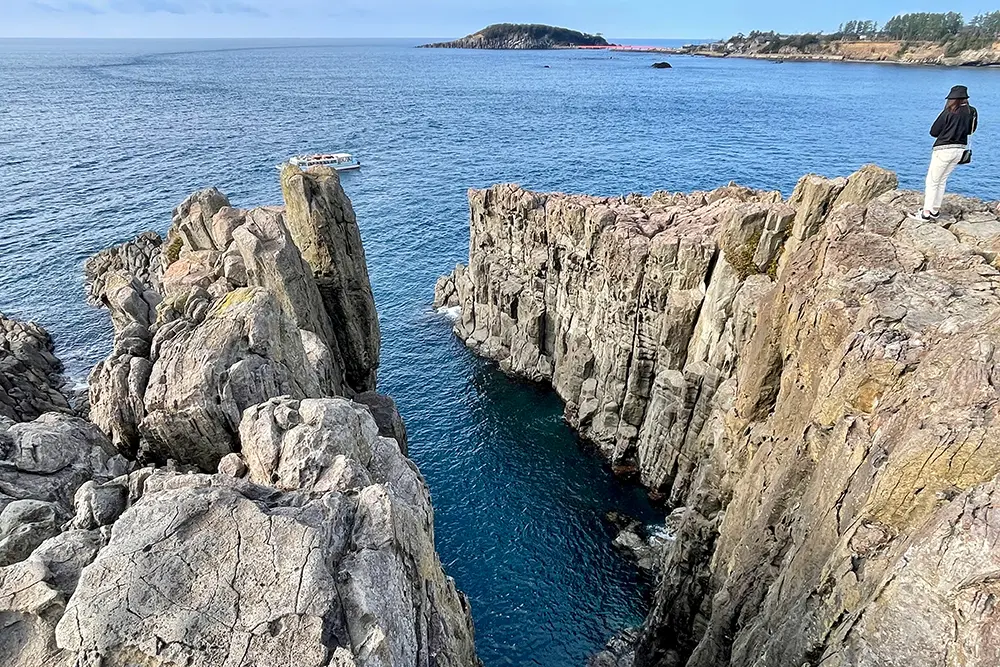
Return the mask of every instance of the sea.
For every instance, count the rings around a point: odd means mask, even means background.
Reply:
[[[846,175],[870,161],[897,171],[903,187],[921,189],[932,142],[927,132],[952,84],[967,85],[982,118],[972,165],[956,170],[948,190],[989,199],[999,199],[1000,71],[870,64],[773,62],[587,51],[500,52],[416,49],[416,40],[0,40],[0,311],[41,323],[52,333],[72,383],[85,383],[89,369],[109,351],[112,331],[106,314],[84,301],[81,266],[87,256],[146,230],[167,231],[173,207],[195,189],[217,185],[238,207],[280,202],[276,164],[294,153],[349,150],[364,163],[361,171],[342,175],[362,231],[383,337],[379,387],[397,400],[410,436],[410,453],[429,483],[435,508],[436,544],[446,569],[470,599],[480,655],[487,667],[509,665],[580,666],[615,633],[643,620],[653,583],[610,544],[614,533],[604,515],[614,509],[651,524],[664,518],[640,489],[620,480],[564,423],[560,400],[548,388],[507,378],[492,363],[476,359],[451,333],[449,319],[431,309],[434,281],[468,256],[467,189],[511,181],[533,189],[613,195],[715,188],[731,181],[788,194],[803,174]],[[652,62],[667,59],[673,69],[652,69]]]

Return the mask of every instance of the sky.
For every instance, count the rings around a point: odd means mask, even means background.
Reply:
[[[0,0],[0,37],[355,37],[459,37],[495,22],[521,22],[553,24],[589,32],[599,32],[611,38],[682,39],[722,38],[756,29],[784,32],[835,31],[840,23],[854,19],[886,20],[897,13],[920,11],[957,11],[969,18],[979,13],[1000,9],[1000,1],[952,0],[948,2],[909,0],[848,0],[811,2],[799,0],[761,0],[754,2],[733,0],[467,0]]]

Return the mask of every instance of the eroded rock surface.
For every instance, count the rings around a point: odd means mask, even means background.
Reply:
[[[31,421],[47,411],[68,412],[72,409],[62,391],[62,365],[53,353],[53,343],[47,331],[36,324],[9,318],[0,312],[0,418],[6,418],[16,421]]]
[[[149,665],[245,665],[470,666],[477,665],[467,604],[443,572],[433,545],[433,514],[426,485],[395,440],[382,437],[366,407],[345,399],[283,399],[273,400],[247,411],[240,431],[251,475],[248,481],[225,476],[157,473],[145,480],[143,497],[115,522],[109,543],[83,573],[55,633],[60,649],[111,665],[137,661]]]
[[[364,250],[354,212],[335,171],[324,167],[304,173],[294,168],[287,168],[282,172],[281,184],[286,205],[285,220],[292,237],[312,271],[326,310],[332,320],[336,345],[343,353],[345,379],[350,388],[359,393],[375,390],[380,346],[379,323],[370,284]]]
[[[551,382],[566,402],[566,417],[622,471],[632,471],[671,507],[682,507],[675,540],[662,560],[656,601],[635,648],[635,664],[644,667],[902,665],[987,666],[1000,658],[996,574],[1000,551],[996,518],[1000,358],[1000,272],[996,267],[997,205],[949,195],[940,221],[925,224],[906,216],[919,207],[919,194],[895,190],[894,175],[870,166],[847,178],[804,177],[790,198],[730,186],[713,192],[618,199],[534,194],[509,185],[471,192],[471,262],[437,284],[436,305],[462,309],[455,333],[509,372]]]
[[[335,174],[326,169],[304,174],[289,168],[296,232],[319,265],[311,267],[286,224],[286,210],[275,206],[240,211],[214,188],[197,192],[178,207],[165,242],[152,232],[94,257],[85,266],[89,300],[110,310],[115,336],[113,352],[91,373],[91,422],[59,413],[31,414],[51,407],[35,399],[51,386],[49,369],[59,368],[46,335],[32,325],[10,324],[17,358],[0,369],[14,373],[30,368],[19,381],[16,420],[0,412],[0,664],[27,667],[226,665],[349,667],[478,667],[469,604],[445,574],[435,550],[430,492],[406,452],[406,429],[392,399],[374,392],[379,349],[377,320],[353,212]]]
[[[305,173],[289,166],[283,175],[287,206],[238,210],[215,188],[196,192],[175,209],[173,223],[164,243],[149,234],[97,256],[87,264],[88,288],[93,300],[109,308],[116,333],[112,354],[92,372],[90,380],[90,415],[123,454],[162,464],[171,458],[213,472],[223,456],[239,449],[237,432],[243,410],[277,396],[309,397],[346,396],[374,390],[379,348],[379,331],[360,235],[351,205],[334,171],[323,168]]]

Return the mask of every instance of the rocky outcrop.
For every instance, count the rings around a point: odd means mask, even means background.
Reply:
[[[90,383],[91,416],[123,453],[159,464],[173,458],[212,472],[222,457],[238,448],[238,428],[243,410],[282,394],[297,398],[350,395],[374,390],[379,349],[379,330],[360,236],[351,206],[333,170],[317,169],[304,173],[291,166],[282,174],[287,206],[238,210],[215,188],[195,193],[177,208],[165,243],[159,244],[147,234],[115,250],[103,253],[88,264],[88,287],[92,300],[109,308],[116,333],[113,353],[93,370]]]
[[[106,279],[124,273],[132,276],[147,289],[156,292],[161,291],[160,278],[160,269],[162,246],[162,240],[156,232],[145,232],[129,242],[102,251],[88,259],[84,265],[85,285],[89,302],[96,306],[103,305],[106,294],[115,288],[105,284]]]
[[[944,66],[994,66],[1000,64],[1000,41],[979,37],[969,40],[960,35],[943,40],[930,41],[893,39],[877,35],[864,39],[836,34],[781,35],[773,32],[757,32],[748,36],[738,35],[722,42],[691,44],[669,51],[680,54],[713,57],[732,57],[781,61],[862,62]]]
[[[383,437],[366,406],[342,398],[298,400],[279,398],[247,410],[240,429],[246,462],[232,475],[183,474],[145,469],[109,479],[103,468],[90,471],[92,479],[77,487],[68,523],[62,502],[74,485],[63,483],[53,502],[19,500],[6,505],[0,519],[0,662],[27,666],[92,664],[195,665],[270,665],[289,660],[298,665],[391,666],[429,665],[477,667],[468,603],[444,574],[433,544],[433,513],[426,485],[395,439]],[[65,439],[59,443],[75,451],[88,442]],[[25,435],[12,435],[23,457]],[[37,428],[45,418],[9,430]]]
[[[480,31],[454,41],[423,45],[421,48],[451,48],[505,50],[540,50],[581,46],[609,46],[608,42],[599,35],[592,35],[568,29],[536,24],[494,24]]]
[[[86,266],[90,299],[110,309],[115,332],[114,352],[91,375],[92,422],[50,412],[23,424],[0,416],[0,664],[33,667],[93,665],[315,665],[319,667],[479,667],[468,603],[444,571],[434,548],[433,511],[425,482],[406,456],[405,428],[392,399],[373,392],[379,345],[359,338],[378,334],[377,322],[354,323],[342,332],[337,317],[375,317],[366,271],[346,264],[365,261],[359,245],[346,252],[338,244],[360,242],[350,208],[331,171],[295,173],[309,216],[296,219],[300,234],[311,225],[340,227],[315,233],[332,264],[323,271],[334,285],[323,291],[285,224],[284,209],[236,210],[216,189],[198,192],[179,206],[165,244],[148,234],[94,258]],[[348,365],[341,351],[341,340],[352,353],[365,353]],[[135,459],[161,466],[140,469]],[[339,303],[336,318],[324,304]]]
[[[275,664],[289,661],[297,665],[409,665],[476,666],[468,606],[442,571],[433,545],[433,515],[425,483],[394,440],[378,436],[378,427],[365,407],[343,399],[276,399],[247,411],[241,429],[250,478],[157,473],[145,480],[143,497],[116,521],[110,540],[83,574],[55,630],[58,647],[75,655],[117,664],[128,662],[156,665]],[[135,602],[110,606],[108,599]]]
[[[455,330],[472,347],[514,373],[551,382],[567,402],[566,418],[625,471],[632,470],[681,516],[673,544],[664,556],[656,598],[635,650],[636,666],[991,665],[999,658],[995,574],[1000,561],[995,514],[1000,396],[996,388],[1000,279],[993,252],[998,205],[949,196],[941,220],[924,224],[905,215],[919,206],[919,194],[896,191],[892,174],[870,167],[846,179],[803,178],[790,199],[731,186],[709,193],[611,199],[539,195],[505,185],[471,193],[471,261],[439,284],[438,302],[462,310]]]
[[[53,353],[53,343],[45,329],[33,323],[16,320],[0,313],[0,419],[5,418],[17,421],[29,421],[49,411],[71,412],[70,404],[62,392],[62,365]]]
[[[339,347],[343,354],[345,380],[352,390],[359,393],[374,390],[379,359],[380,343],[379,323],[370,284],[363,245],[353,209],[341,186],[336,172],[330,169],[312,170],[306,174],[293,168],[283,171],[281,182],[286,205],[285,219],[292,238],[312,272],[326,311],[332,321],[334,340],[328,341],[332,348]]]

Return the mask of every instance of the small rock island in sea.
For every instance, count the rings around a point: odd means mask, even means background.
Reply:
[[[609,44],[602,36],[589,34],[564,28],[538,24],[515,24],[506,23],[491,25],[477,32],[457,40],[424,45],[419,48],[453,48],[507,50],[539,50],[585,46],[608,46]]]

